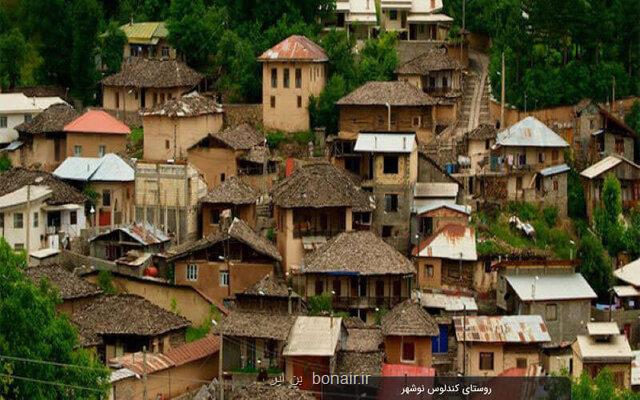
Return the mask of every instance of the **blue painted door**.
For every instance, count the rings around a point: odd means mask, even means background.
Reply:
[[[432,337],[432,353],[446,353],[448,350],[448,325],[439,325],[439,335]]]

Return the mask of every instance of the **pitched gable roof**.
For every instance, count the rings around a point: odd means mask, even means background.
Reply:
[[[533,117],[529,116],[518,122],[510,127],[497,133],[496,146],[510,146],[525,147],[529,146],[534,147],[569,147],[569,145],[565,140],[539,120]]]
[[[141,110],[140,113],[143,116],[164,116],[172,118],[179,117],[190,117],[211,114],[219,114],[223,112],[222,106],[209,97],[200,94],[196,92],[193,92],[179,97],[175,97],[159,104],[152,108],[147,110]]]
[[[43,280],[48,281],[53,287],[57,288],[63,300],[69,300],[100,295],[103,291],[95,285],[83,279],[59,265],[49,265],[45,266],[29,267],[24,270],[25,275],[33,282],[37,285]]]
[[[170,241],[170,238],[160,229],[146,221],[141,222],[135,222],[128,225],[120,226],[106,232],[97,235],[89,239],[89,243],[104,238],[108,239],[111,234],[115,231],[120,231],[124,233],[140,244],[145,246],[150,245],[165,243]]]
[[[50,106],[42,112],[33,117],[31,121],[23,123],[15,127],[16,131],[32,134],[36,134],[62,132],[65,125],[76,119],[79,115],[77,111],[71,106],[65,103],[59,103]]]
[[[204,204],[229,204],[240,205],[255,204],[259,194],[250,186],[237,177],[231,177],[212,189],[201,201]]]
[[[421,54],[409,61],[399,66],[395,72],[398,74],[408,74],[425,75],[432,71],[452,70],[463,69],[462,65],[456,60],[449,56],[445,47],[433,49],[425,53]]]
[[[245,337],[273,339],[282,341],[286,340],[293,325],[296,319],[296,315],[284,314],[277,314],[254,311],[238,310],[234,310],[222,319],[219,324],[214,330],[217,332],[221,332],[225,335]]]
[[[135,172],[133,168],[119,156],[115,154],[109,153],[102,157],[69,157],[64,160],[53,173],[57,177],[61,179],[88,182],[133,182],[135,178]]]
[[[547,327],[540,315],[509,315],[507,316],[476,316],[454,317],[454,322],[456,333],[456,337],[458,341],[463,341],[463,323],[465,326],[465,341],[470,342],[501,343],[541,343],[550,342],[551,340]]]
[[[42,171],[32,171],[21,167],[17,167],[0,174],[0,196],[13,192],[27,185],[39,185],[46,186],[52,191],[51,195],[45,202],[50,205],[75,204],[81,204],[85,202],[86,198],[83,194],[73,187],[59,179],[50,173]]]
[[[420,304],[410,299],[397,305],[385,314],[381,321],[382,332],[384,336],[434,336],[439,334],[439,329],[436,321]]]
[[[270,274],[266,275],[259,281],[242,292],[243,295],[263,296],[272,297],[289,298],[289,288],[285,281],[274,277]],[[291,292],[292,297],[300,297],[295,292]]]
[[[413,249],[412,254],[417,257],[440,258],[455,260],[473,261],[477,260],[476,242],[476,237],[474,228],[455,224],[448,224],[440,229],[424,240],[417,246]]]
[[[292,35],[264,52],[258,59],[260,61],[295,61],[324,62],[328,61],[328,57],[321,47],[306,37],[299,35]]]
[[[135,23],[128,23],[120,26],[120,28],[126,35],[129,43],[140,44],[157,44],[159,40],[168,36],[168,32],[164,22],[139,22]]]
[[[410,83],[402,81],[390,81],[386,82],[376,81],[371,81],[366,83],[340,99],[335,103],[338,105],[384,105],[388,104],[392,106],[419,106],[434,105],[438,103],[437,99],[432,97]]]
[[[640,171],[640,166],[629,160],[619,155],[615,154],[614,155],[610,155],[595,163],[588,167],[579,174],[588,179],[593,179],[598,177],[622,163],[628,164],[632,169],[636,171]]]
[[[163,60],[140,58],[135,57],[130,60],[123,63],[121,67],[121,71],[107,77],[102,80],[103,85],[108,86],[130,87],[143,88],[161,88],[186,87],[190,88],[195,86],[202,80],[203,76],[183,63],[175,60]]]
[[[92,109],[86,112],[77,118],[65,125],[63,129],[64,132],[84,133],[93,133],[116,134],[125,135],[131,132],[130,128],[125,124],[120,121],[103,110]]]

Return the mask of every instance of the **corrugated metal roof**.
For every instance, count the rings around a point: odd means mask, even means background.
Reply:
[[[46,249],[42,249],[30,252],[29,256],[38,259],[42,259],[50,257],[56,255],[60,253],[60,249],[48,248],[44,248]]]
[[[454,204],[444,201],[440,201],[436,200],[438,201],[433,201],[428,204],[423,205],[415,207],[413,211],[417,214],[422,214],[442,208],[446,208],[451,210],[470,215],[471,211],[471,207],[469,206]]]
[[[111,372],[110,379],[110,383],[114,383],[118,381],[126,379],[132,377],[139,377],[137,374],[130,370],[126,368],[121,368]]]
[[[639,258],[613,271],[614,276],[620,280],[632,285],[636,287],[640,287],[640,258]]]
[[[215,336],[209,335],[208,336],[172,349],[165,355],[173,362],[175,366],[178,366],[210,356],[218,352],[220,347],[219,344],[219,338]]]
[[[605,336],[616,335],[620,334],[620,330],[616,322],[588,322],[587,325],[587,331],[590,336]]]
[[[286,345],[283,351],[283,356],[334,356],[341,334],[342,318],[322,317],[298,316],[289,334]]]
[[[16,150],[21,147],[22,147],[23,143],[22,141],[15,140],[11,142],[10,142],[8,146],[1,150],[12,151]]]
[[[135,353],[129,353],[109,360],[109,365],[119,368],[125,368],[141,376],[145,372],[144,357],[143,352],[137,352]],[[174,363],[165,354],[148,352],[146,355],[146,372],[149,374],[165,370],[174,366]]]
[[[588,299],[596,298],[598,296],[579,272],[574,274],[559,274],[535,276],[533,275],[508,275],[505,277],[509,285],[513,288],[517,295],[522,301]]]
[[[450,224],[437,231],[433,235],[426,239],[415,248],[413,254],[419,257],[442,258],[454,260],[474,261],[477,260],[476,243],[476,237],[474,228],[454,224]]]
[[[441,182],[416,182],[414,188],[414,198],[453,198],[457,197],[459,186],[457,183]]]
[[[616,295],[617,296],[621,298],[624,297],[635,297],[640,296],[640,292],[633,286],[629,285],[621,285],[617,286],[613,286],[613,289]]]
[[[416,147],[415,134],[383,133],[360,133],[355,144],[354,151],[359,152],[388,153],[411,153]]]
[[[476,316],[454,317],[454,323],[456,331],[456,337],[458,341],[463,341],[463,317],[466,328],[465,341],[470,342],[503,343],[539,343],[550,342],[551,340],[548,330],[541,316],[537,315],[512,315],[510,316]]]
[[[534,147],[569,147],[569,144],[560,136],[540,121],[533,117],[528,117],[524,119],[497,134],[496,146]]]
[[[129,23],[125,24],[120,27],[124,32],[128,39],[128,43],[139,44],[155,44],[162,38],[166,38],[168,34],[164,22],[140,22],[138,23]]]
[[[130,165],[117,155],[109,153],[100,158],[94,157],[67,157],[53,173],[57,177],[63,179],[90,182],[131,182],[135,180],[135,170]]]
[[[478,309],[475,299],[470,296],[465,296],[442,293],[417,292],[417,295],[420,300],[421,305],[426,308],[432,308],[441,309],[447,311],[477,311]]]
[[[102,110],[93,109],[86,112],[63,127],[64,132],[83,133],[92,133],[115,134],[125,135],[131,132],[128,126],[106,112]]]
[[[30,185],[30,193],[28,193],[28,187],[24,186],[19,189],[7,194],[0,196],[0,209],[11,207],[27,203],[27,196],[33,202],[46,199],[53,192],[46,186]]]
[[[145,221],[143,222],[135,222],[129,225],[117,227],[110,231],[100,234],[89,239],[90,242],[108,235],[114,231],[121,231],[127,234],[143,245],[150,245],[168,242],[170,239],[162,230]]]
[[[287,61],[296,60],[312,62],[324,62],[328,61],[328,57],[321,47],[306,37],[299,35],[292,35],[264,52],[257,60],[266,61],[278,60]]]
[[[581,173],[582,176],[591,179],[595,178],[608,171],[615,167],[622,162],[626,163],[637,169],[640,169],[640,166],[631,161],[624,158],[618,155],[610,155],[585,169]]]
[[[570,168],[567,164],[562,164],[558,165],[545,168],[539,171],[539,174],[546,177],[546,176],[550,176],[567,172],[571,169]]]

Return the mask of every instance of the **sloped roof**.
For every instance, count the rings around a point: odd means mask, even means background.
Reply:
[[[169,35],[164,22],[138,22],[136,23],[128,23],[120,26],[120,28],[126,35],[129,43],[138,44],[157,44],[160,38],[165,38]]]
[[[382,334],[385,336],[435,336],[439,334],[439,329],[436,321],[420,304],[410,299],[397,305],[385,314],[381,321]]]
[[[401,133],[359,133],[355,144],[354,151],[359,152],[384,153],[411,153],[417,146],[415,138],[415,134]]]
[[[163,309],[148,301],[140,296],[129,294],[105,295],[94,300],[90,304],[74,313],[71,318],[74,323],[90,332],[100,335],[125,335],[154,336],[181,329],[187,328],[191,324],[185,318]]]
[[[466,327],[465,341],[470,342],[501,343],[541,343],[550,342],[551,340],[548,330],[541,316],[537,315],[510,315],[508,316],[466,316],[464,323]],[[458,341],[463,341],[463,317],[454,317],[454,322],[456,333],[456,337]]]
[[[230,147],[236,150],[248,150],[260,145],[264,145],[265,141],[264,135],[254,127],[247,123],[243,123],[234,127],[230,127],[222,131],[211,134],[211,136],[221,141]]]
[[[78,204],[84,203],[86,199],[84,195],[75,188],[64,182],[50,173],[42,171],[32,171],[21,167],[17,167],[0,174],[0,196],[13,192],[29,184],[31,185],[36,184],[46,186],[52,191],[51,196],[45,201],[49,205]]]
[[[347,337],[342,349],[346,351],[363,353],[372,352],[379,352],[383,341],[382,331],[377,327],[366,326],[368,327],[356,328],[347,328]]]
[[[287,339],[287,343],[283,351],[283,356],[332,356],[336,353],[341,334],[342,323],[342,319],[338,317],[306,316],[298,316],[296,319]]]
[[[211,97],[201,95],[197,92],[193,92],[179,97],[175,97],[159,104],[152,108],[147,110],[141,110],[140,113],[143,116],[164,116],[172,118],[179,117],[191,117],[209,114],[218,114],[223,112],[222,105],[218,104]]]
[[[183,365],[207,357],[211,356],[219,351],[220,345],[219,337],[211,335],[208,335],[203,338],[182,345],[177,347],[174,347],[166,353],[166,357],[172,361],[175,366]]]
[[[53,174],[60,179],[89,182],[133,182],[135,179],[135,170],[119,156],[115,154],[109,153],[100,158],[96,157],[68,157],[57,167]]]
[[[440,48],[435,48],[428,52],[417,56],[417,57],[399,66],[395,72],[398,74],[410,74],[425,75],[432,71],[453,70],[462,69],[463,67],[458,61],[449,56],[446,48],[442,47]]]
[[[416,182],[414,188],[414,197],[419,198],[454,198],[458,195],[459,187],[458,183],[448,182]]]
[[[495,139],[497,134],[497,130],[494,125],[488,124],[481,124],[466,134],[468,139],[473,140],[478,140]]]
[[[283,279],[275,278],[271,274],[267,274],[259,281],[242,292],[242,294],[246,295],[259,296],[272,297],[289,298],[289,287]],[[296,293],[292,291],[292,297],[299,297]]]
[[[149,352],[145,355],[141,352],[124,354],[121,356],[110,359],[109,364],[120,368],[124,368],[134,374],[129,376],[140,376],[145,373],[150,374],[166,370],[170,368],[174,367],[174,363],[165,354]]]
[[[0,210],[25,204],[29,201],[35,202],[44,201],[53,193],[46,185],[29,185],[18,189],[16,191],[0,196]]]
[[[368,231],[351,231],[338,234],[317,250],[305,256],[303,265],[301,269],[301,273],[338,273],[358,275],[410,274],[415,273],[415,267],[407,258],[372,232]]]
[[[529,116],[506,129],[497,133],[496,146],[534,147],[569,147],[569,145],[565,140],[539,120],[533,117]]]
[[[415,365],[403,364],[390,364],[384,363],[382,369],[382,376],[387,377],[403,377],[408,376],[412,377],[416,376],[425,377],[434,377],[436,372],[434,368]]]
[[[383,354],[381,351],[367,352],[339,351],[336,368],[338,373],[343,374],[351,374],[356,375],[363,374],[373,376],[380,376],[381,374],[383,361]]]
[[[201,201],[204,204],[232,204],[239,205],[254,204],[260,195],[250,186],[237,177],[231,177],[212,189]]]
[[[33,117],[31,121],[20,124],[15,127],[16,131],[32,134],[40,134],[47,133],[62,132],[65,125],[77,118],[79,114],[73,107],[65,103],[59,103],[50,106],[42,112]]]
[[[335,207],[363,207],[368,206],[369,202],[367,195],[357,186],[347,172],[326,162],[318,162],[305,165],[298,168],[288,177],[274,185],[271,192],[272,198],[275,205],[285,208],[308,207],[312,208]]]
[[[597,295],[580,273],[573,274],[556,274],[536,276],[530,275],[507,275],[505,278],[521,301],[567,300],[578,299],[590,299],[597,298]]]
[[[202,80],[203,76],[183,63],[175,60],[162,60],[135,57],[123,63],[120,72],[109,76],[102,80],[103,85],[108,86],[132,87],[145,88],[164,88],[181,87],[190,88],[195,86]]]
[[[422,307],[438,309],[446,311],[478,311],[478,307],[474,297],[455,294],[428,292],[418,292],[418,298]]]
[[[89,239],[90,242],[109,236],[113,231],[120,231],[128,235],[140,244],[145,246],[164,243],[170,241],[170,238],[160,229],[151,224],[146,221],[141,222],[135,222],[125,226],[119,226],[110,231],[99,234]]]
[[[64,126],[63,131],[65,132],[82,133],[93,133],[114,134],[125,135],[131,132],[130,128],[125,124],[120,121],[103,110],[91,109]]]
[[[570,168],[567,164],[559,164],[561,165],[557,165],[549,167],[543,169],[538,172],[541,175],[545,177],[551,176],[567,172],[571,169]]]
[[[45,266],[30,267],[23,270],[26,276],[37,285],[43,280],[47,281],[59,291],[62,300],[68,300],[99,295],[102,291],[99,287],[83,279],[62,267],[58,265],[49,265]]]
[[[629,160],[621,156],[617,155],[610,155],[590,166],[581,172],[581,176],[589,179],[593,179],[612,169],[618,165],[623,162],[626,163],[635,169],[640,171],[640,166]]]
[[[413,249],[412,254],[419,257],[442,258],[454,260],[474,261],[477,260],[475,228],[471,227],[463,226],[455,224],[450,224],[443,227],[424,240],[417,246]]]
[[[588,322],[587,325],[587,329],[588,335],[593,336],[604,336],[615,335],[620,334],[620,329],[616,322]]]
[[[57,96],[47,97],[28,97],[22,93],[0,93],[0,114],[13,113],[36,113],[45,109],[54,104],[61,103],[65,103],[63,99]]]
[[[580,359],[584,362],[631,362],[635,357],[630,347],[628,340],[624,334],[612,335],[609,341],[596,341],[595,337],[587,335],[578,335],[572,347],[574,348]]]
[[[297,316],[286,314],[275,314],[264,312],[240,310],[235,310],[230,312],[227,316],[223,317],[218,326],[214,328],[216,332],[222,331],[223,335],[258,338],[272,339],[282,341],[286,340]]]
[[[388,104],[392,106],[424,106],[437,104],[438,100],[430,96],[415,86],[407,82],[401,81],[371,81],[366,83],[340,99],[335,103],[338,105],[384,105]]]
[[[636,287],[640,287],[640,258],[635,260],[613,271],[614,276],[618,279]]]
[[[324,62],[328,61],[328,57],[324,51],[320,46],[304,36],[298,35],[292,35],[264,52],[258,59],[260,61],[295,61]]]
[[[469,206],[454,204],[444,201],[437,201],[425,205],[416,207],[414,211],[419,215],[423,215],[439,209],[444,208],[457,212],[461,214],[470,215],[471,213],[471,207]]]

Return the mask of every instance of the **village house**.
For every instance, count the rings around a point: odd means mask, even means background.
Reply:
[[[375,1],[373,0],[337,0],[336,5],[335,14],[327,18],[323,21],[326,30],[334,29],[339,30],[346,30],[348,37],[354,37],[356,41],[361,42],[376,36],[379,28],[378,26]]]
[[[18,132],[18,141],[24,144],[13,151],[6,151],[14,166],[21,166],[27,168],[35,168],[47,171],[52,171],[67,157],[66,136],[63,127],[80,116],[75,109],[66,103],[58,103],[50,106],[30,120],[14,127]]]
[[[326,83],[326,66],[328,59],[323,49],[318,45],[304,36],[292,35],[266,51],[258,57],[258,61],[262,63],[262,88],[263,120],[264,128],[289,132],[305,131],[310,129],[310,120],[308,108],[310,96],[319,96]]]
[[[172,265],[174,282],[179,285],[189,285],[202,292],[207,296],[221,303],[227,299],[232,299],[235,294],[243,291],[260,280],[266,275],[272,273],[278,269],[278,264],[282,259],[274,245],[255,231],[243,221],[235,218],[227,228],[221,231],[194,242],[189,242],[171,248],[164,253],[158,255],[158,263]]]
[[[152,161],[181,160],[187,158],[187,150],[209,134],[221,131],[223,124],[223,111],[222,106],[213,100],[194,91],[185,95],[176,97],[158,103],[139,112],[142,117],[144,134],[143,157],[146,161]]]
[[[411,245],[415,246],[428,237],[448,224],[467,225],[470,217],[471,209],[467,206],[456,204],[456,198],[458,193],[456,184],[442,183],[416,183],[414,193],[414,203],[412,207],[412,211],[410,225]]]
[[[351,317],[343,319],[343,323],[347,331],[346,339],[341,348],[338,354],[337,367],[337,373],[341,374],[345,374],[377,376],[381,376],[384,355],[383,348],[384,343],[382,333],[380,327],[367,325],[358,318]]]
[[[339,110],[339,132],[338,137],[335,141],[335,146],[340,146],[333,151],[343,155],[352,154],[359,132],[415,132],[418,144],[422,145],[430,142],[436,132],[438,121],[434,105],[439,104],[437,99],[425,93],[417,87],[407,82],[401,81],[379,82],[371,80],[335,102]]]
[[[195,88],[202,80],[202,75],[177,60],[160,60],[135,57],[122,63],[120,72],[106,77],[102,80],[102,108],[120,118],[125,119],[136,118],[139,110],[156,106],[172,98],[179,97]]]
[[[408,259],[373,233],[368,231],[347,231],[337,235],[313,252],[306,255],[300,268],[293,271],[292,279],[295,290],[305,298],[322,295],[331,297],[333,309],[349,312],[353,316],[357,316],[371,325],[375,320],[376,309],[384,308],[389,309],[409,298],[415,269]]]
[[[275,314],[303,314],[306,310],[306,304],[300,296],[289,286],[285,280],[272,274],[267,274],[260,280],[242,292],[236,293],[236,299],[235,303],[236,309],[263,312],[269,312]]]
[[[123,49],[123,56],[125,60],[134,57],[153,59],[172,60],[176,59],[176,50],[172,47],[168,41],[168,32],[165,22],[132,22],[120,26],[120,28],[125,34],[127,38],[127,42]]]
[[[38,285],[43,281],[48,282],[59,294],[62,302],[56,305],[57,311],[71,316],[76,311],[83,308],[94,301],[98,296],[102,294],[102,290],[97,286],[83,279],[72,272],[59,265],[48,265],[46,266],[29,267],[24,270],[25,275],[35,284]]]
[[[75,311],[71,317],[71,321],[78,329],[80,337],[80,347],[94,349],[101,360],[105,361],[129,353],[141,352],[145,347],[149,352],[158,353],[164,353],[185,343],[185,337],[186,329],[191,325],[188,320],[172,312],[163,309],[137,295],[125,294],[118,295],[105,295],[93,301],[85,307]]]
[[[467,196],[472,198],[475,194],[476,187],[475,182],[477,174],[482,171],[483,166],[490,160],[491,151],[496,141],[497,133],[495,126],[487,124],[481,124],[472,130],[465,133],[460,143],[462,155],[458,157],[458,164],[459,170],[453,175],[462,181]]]
[[[330,238],[340,233],[353,230],[355,222],[370,220],[370,202],[367,195],[359,188],[345,171],[325,162],[313,161],[296,169],[289,176],[274,185],[271,192],[272,201],[274,206],[274,219],[276,223],[276,240],[278,249],[283,259],[283,269],[287,272],[301,267],[306,252],[311,251],[323,244]]]
[[[458,372],[466,376],[497,376],[511,368],[527,368],[528,366],[541,363],[541,358],[539,352],[540,345],[551,341],[545,323],[539,315],[518,315],[516,316],[462,316],[454,317],[454,321],[456,332],[458,355]]]
[[[401,40],[417,40],[422,41],[431,40],[444,41],[448,36],[449,29],[453,20],[452,18],[442,13],[443,5],[442,0],[380,0],[381,18],[381,24],[386,31],[397,32]]]
[[[91,223],[94,227],[110,226],[128,224],[133,220],[135,169],[119,156],[111,153],[98,157],[70,157],[63,161],[52,174],[76,187],[84,193],[92,192],[96,197],[89,199],[93,212]]]
[[[222,223],[225,218],[238,218],[242,220],[255,230],[256,226],[256,204],[260,195],[252,187],[245,183],[237,177],[232,176],[228,178],[219,185],[214,187],[201,201],[202,225],[202,233],[204,238],[212,233],[218,233],[222,228]],[[227,215],[224,214],[225,210],[229,210]]]
[[[63,131],[66,135],[66,147],[65,154],[69,157],[96,157],[100,158],[109,153],[122,153],[126,150],[127,137],[131,132],[130,128],[126,125],[102,110],[91,109],[64,126]]]
[[[228,178],[235,176],[241,177],[242,180],[256,188],[270,187],[277,164],[272,159],[263,134],[251,125],[245,123],[233,127],[229,127],[220,132],[210,133],[204,136],[198,141],[189,147],[187,155],[188,161],[202,173],[209,187],[218,186]]]
[[[81,230],[86,227],[84,208],[86,197],[76,189],[60,180],[51,174],[41,171],[32,171],[21,168],[14,168],[0,175],[0,227],[2,235],[12,248],[16,250],[26,250],[27,254],[34,250],[45,248],[55,248],[66,247],[70,240],[80,235]]]
[[[19,136],[15,127],[23,123],[31,121],[35,116],[53,104],[62,103],[66,103],[62,98],[54,96],[52,97],[28,97],[22,93],[0,93],[0,147],[6,147],[11,144],[18,146],[17,140]]]
[[[498,132],[495,143],[492,148],[490,157],[478,173],[476,181],[477,187],[473,191],[490,201],[523,201],[557,207],[560,216],[567,216],[567,173],[570,169],[565,162],[564,151],[569,145],[565,140],[541,122],[533,117],[527,117],[508,128]]]
[[[614,270],[613,275],[620,284],[612,287],[613,302],[611,310],[594,310],[593,314],[596,321],[615,321],[635,349],[640,341],[640,258]]]
[[[590,166],[581,172],[585,193],[585,197],[587,209],[587,215],[591,221],[597,207],[601,206],[602,194],[602,190],[605,178],[610,174],[616,177],[620,183],[622,191],[621,195],[623,209],[627,210],[631,209],[637,205],[640,199],[640,166],[630,160],[618,155],[610,155]]]
[[[295,377],[301,383],[297,386],[303,390],[308,390],[320,393],[322,386],[313,381],[313,375],[327,375],[336,373],[338,351],[346,340],[346,330],[343,325],[342,318],[330,316],[298,316],[292,326],[282,353],[285,359],[285,378],[287,382],[292,382]]]
[[[197,240],[200,236],[199,220],[200,222],[199,205],[200,199],[206,195],[207,185],[202,176],[194,167],[187,163],[157,163],[135,162],[135,221],[145,221],[151,224],[162,228],[166,232],[174,237],[179,244],[189,240]]]
[[[386,356],[385,362],[391,364],[407,364],[428,367],[432,367],[432,337],[437,337],[440,333],[436,320],[416,301],[409,299],[395,306],[385,314],[381,321],[382,333],[384,337],[384,349]]]
[[[631,388],[631,362],[635,359],[625,335],[621,334],[618,325],[614,322],[590,322],[587,326],[587,334],[578,336],[572,346],[573,352],[573,367],[571,373],[572,377],[577,378],[584,372],[593,380],[603,368],[607,368],[613,376],[614,384],[619,388]]]
[[[172,349],[165,353],[150,353],[144,354],[140,352],[125,354],[109,360],[109,365],[112,369],[110,379],[111,386],[110,391],[111,399],[145,400],[145,388],[149,398],[161,399],[165,398],[170,399],[194,391],[201,386],[202,381],[209,381],[218,377],[218,353],[220,349],[219,338],[210,335]]]
[[[91,256],[107,260],[114,261],[126,256],[131,252],[140,255],[145,253],[149,254],[162,253],[170,243],[170,238],[160,229],[145,222],[139,223],[135,222],[130,224],[119,226],[96,235],[89,239],[90,251]]]

